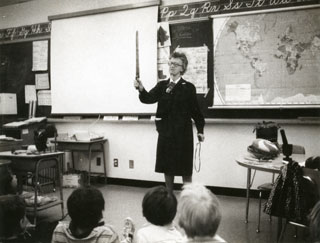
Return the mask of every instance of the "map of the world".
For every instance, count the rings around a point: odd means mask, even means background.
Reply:
[[[214,97],[214,105],[314,105],[320,105],[320,8],[291,11],[285,11],[270,13],[240,16],[214,18],[213,24],[214,34],[214,80],[215,84]]]

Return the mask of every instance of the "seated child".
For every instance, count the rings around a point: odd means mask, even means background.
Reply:
[[[0,242],[32,242],[31,236],[28,232],[29,226],[31,225],[26,216],[26,205],[24,199],[16,195],[4,195],[0,197]]]
[[[70,243],[73,242],[84,242],[88,243],[92,242],[99,243],[107,243],[120,242],[117,233],[113,230],[111,226],[105,224],[103,220],[103,213],[105,202],[102,193],[98,189],[91,187],[81,187],[74,190],[67,200],[67,207],[71,222],[60,221],[54,231],[52,239],[52,243],[59,242],[59,243],[66,242]]]
[[[5,163],[1,165],[2,162],[0,160],[0,195],[14,194],[15,192],[12,181],[13,181],[12,172],[9,166],[5,164],[7,162],[3,162]]]
[[[312,242],[319,243],[320,243],[320,201],[318,201],[318,202],[313,208],[309,216],[310,218],[310,222],[309,226],[310,230],[310,237],[311,235]]]
[[[147,220],[150,224],[147,225],[138,230],[136,237],[136,242],[140,243],[167,242],[181,242],[182,236],[180,232],[175,227],[172,222],[176,214],[177,206],[177,200],[174,194],[169,192],[166,187],[162,186],[158,186],[148,190],[143,199],[142,203],[143,215]]]
[[[180,227],[184,230],[187,237],[186,242],[225,242],[222,238],[216,235],[217,230],[220,223],[221,217],[219,202],[216,196],[204,186],[199,184],[188,184],[184,186],[180,197],[178,209],[179,223]]]

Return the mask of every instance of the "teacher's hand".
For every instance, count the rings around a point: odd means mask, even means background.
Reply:
[[[205,134],[199,133],[197,134],[198,140],[199,142],[203,142],[205,138],[204,135]]]
[[[142,91],[144,88],[141,81],[139,79],[135,79],[134,82],[134,87],[140,91]]]

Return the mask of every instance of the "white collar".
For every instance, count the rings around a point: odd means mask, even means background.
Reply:
[[[180,77],[175,81],[173,81],[171,77],[170,78],[169,82],[174,82],[176,84],[180,81],[182,77]]]

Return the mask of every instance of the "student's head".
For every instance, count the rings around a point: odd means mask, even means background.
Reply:
[[[24,199],[20,197],[17,195],[3,195],[5,196],[0,196],[0,236],[6,238],[19,235],[21,233],[25,230],[27,220],[25,216],[26,214],[26,207]]]
[[[188,238],[203,237],[212,237],[215,235],[221,220],[221,214],[220,209],[219,202],[216,196],[204,186],[200,184],[189,184],[184,186],[180,197],[178,209],[179,220],[179,224],[181,228],[183,228]]]
[[[320,242],[320,201],[318,201],[318,202],[313,208],[309,216],[310,216],[310,231],[311,237],[313,241],[311,242]]]
[[[313,157],[309,157],[305,162],[305,167],[307,168],[314,169],[318,169],[320,172],[320,156],[311,156]]]
[[[97,189],[93,187],[79,187],[72,192],[67,201],[68,212],[74,227],[85,229],[96,227],[100,220],[102,219],[105,202],[102,193]]]
[[[186,55],[183,53],[177,52],[175,52],[171,54],[169,64],[170,69],[170,73],[173,72],[178,72],[182,75],[186,72],[188,64],[188,61]]]
[[[143,216],[151,223],[155,225],[163,226],[168,224],[172,222],[176,214],[177,208],[177,200],[174,194],[170,193],[166,187],[162,186],[158,186],[152,188],[148,190],[143,199],[142,205],[143,211]]]

